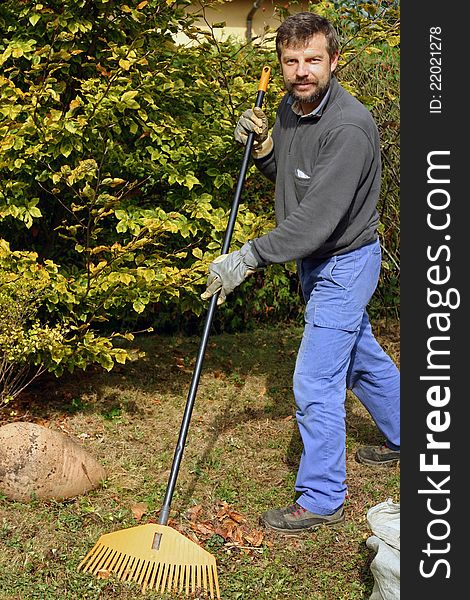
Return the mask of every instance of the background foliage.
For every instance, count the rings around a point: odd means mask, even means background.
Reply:
[[[283,89],[270,33],[253,45],[217,41],[214,28],[202,33],[195,21],[212,2],[201,3],[196,14],[187,15],[188,0],[129,0],[123,4],[105,0],[5,0],[0,6],[0,398],[7,400],[44,369],[58,374],[95,363],[108,369],[133,357],[127,342],[136,330],[197,329],[204,305],[199,299],[209,261],[218,255],[241,159],[241,149],[233,142],[233,129],[239,114],[253,103],[261,67],[268,63],[274,71],[264,106],[272,125]],[[342,84],[370,107],[380,128],[384,168],[380,234],[384,251],[383,274],[371,313],[378,316],[396,315],[398,308],[398,89],[398,16],[394,3],[351,3],[313,2],[311,8],[328,16],[336,24],[344,42],[338,76]],[[299,319],[302,312],[294,266],[275,265],[256,275],[217,314],[217,327],[237,330],[256,319]],[[272,186],[251,168],[245,187],[245,202],[240,208],[233,244],[234,248],[273,227]],[[195,44],[176,48],[173,38],[182,30]],[[279,11],[280,19],[296,5],[292,2]]]

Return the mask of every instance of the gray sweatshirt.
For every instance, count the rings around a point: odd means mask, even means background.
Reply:
[[[272,134],[274,149],[269,155],[254,161],[262,173],[275,183],[275,206],[277,226],[267,234],[254,240],[252,248],[260,264],[282,263],[307,257],[322,258],[344,253],[377,240],[378,214],[376,208],[379,196],[381,171],[379,138],[377,128],[369,111],[332,77],[329,96],[324,108],[314,115],[299,116],[292,109],[292,99],[288,93],[281,100]]]

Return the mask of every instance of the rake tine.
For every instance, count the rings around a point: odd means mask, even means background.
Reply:
[[[142,566],[142,568],[135,574],[134,579],[138,584],[141,584],[144,577],[148,569],[149,565],[149,561],[147,560],[148,561],[143,561]]]
[[[98,544],[96,544],[86,555],[83,559],[79,564],[77,568],[77,570],[81,570],[79,569],[87,562],[89,558],[93,556],[98,546]],[[84,567],[83,571],[86,572],[88,568],[89,567]]]
[[[187,564],[185,567],[185,593],[188,597],[189,594],[190,582],[190,568]]]
[[[113,570],[110,568],[113,562],[116,558],[117,551],[113,549],[112,548],[104,563],[103,564],[103,568],[110,571]]]
[[[132,566],[133,560],[134,562],[134,557],[132,556],[128,556],[128,558],[125,563],[125,565],[120,575],[120,580],[125,582],[127,578],[129,573],[129,570]]]
[[[138,584],[141,585],[143,594],[146,592],[151,574],[154,567],[153,563],[148,562],[147,567],[146,569],[141,572],[141,576],[139,577]]]
[[[127,570],[127,574],[126,581],[131,581],[135,573],[138,568],[140,563],[140,559],[136,558],[135,557],[131,563],[130,563],[128,568]]]
[[[142,567],[139,572],[139,573],[135,575],[134,580],[141,586],[144,579],[150,567],[150,562],[147,560],[145,560],[142,565]]]
[[[181,565],[180,568],[179,578],[178,593],[180,593],[182,592],[184,588],[185,576],[185,565]]]
[[[135,574],[134,580],[140,585],[142,585],[142,582],[147,573],[149,569],[150,564],[148,560],[144,560],[146,561],[143,561],[142,568],[138,571],[140,572]]]
[[[95,576],[99,570],[105,567],[104,566],[104,565],[112,553],[112,549],[106,549],[106,551],[101,553],[100,554],[94,562],[93,565],[90,565],[90,572],[92,572]]]
[[[173,576],[175,568],[175,565],[171,564],[169,567],[168,571],[168,575],[166,585],[166,587],[169,592],[172,591],[173,581]]]
[[[124,553],[122,562],[120,563],[119,570],[117,573],[117,578],[121,580],[123,579],[123,576],[131,557],[129,555],[125,554]]]
[[[152,572],[151,577],[149,584],[150,589],[153,589],[155,585],[155,581],[159,570],[160,570],[160,566],[159,564],[155,564]]]
[[[201,589],[202,587],[202,572],[203,568],[202,565],[199,565],[197,569],[197,585],[198,589]]]
[[[176,565],[175,567],[173,585],[173,592],[177,592],[179,591],[180,579],[181,575],[182,567],[181,565]]]
[[[161,579],[163,572],[163,565],[159,563],[156,567],[155,574],[153,582],[153,586],[152,586],[154,590],[158,590],[158,589]]]
[[[165,567],[163,564],[159,564],[158,574],[155,583],[155,590],[158,590],[160,586],[161,581],[164,574]]]
[[[93,563],[96,557],[97,551],[102,547],[100,546],[95,546],[87,555],[83,561],[82,560],[81,566],[83,563],[84,567],[84,569],[83,567],[84,572],[88,571]]]
[[[214,594],[213,579],[212,570],[210,566],[209,565],[208,579],[210,595],[211,598],[214,598]]]
[[[169,564],[165,564],[163,571],[163,574],[161,584],[160,591],[162,594],[165,590],[166,585],[168,577],[168,573],[170,568],[170,565]]]
[[[104,554],[106,554],[107,548],[104,546],[99,546],[97,549],[96,553],[90,558],[90,561],[88,567],[89,572],[93,572],[96,567],[100,564],[101,559]]]
[[[216,598],[219,599],[220,599],[220,592],[218,580],[217,571],[215,565],[212,565],[211,568],[213,575],[212,580],[214,581],[216,592]]]
[[[119,563],[122,556],[122,553],[116,550],[116,552],[111,561],[108,567],[108,569],[110,572],[114,572],[116,564]]]
[[[110,570],[115,573],[117,577],[121,566],[126,557],[126,553],[120,552],[116,557],[116,559]]]
[[[142,559],[140,559],[135,571],[134,570],[133,577],[132,576],[133,581],[137,581],[139,579],[141,572],[146,570],[147,566],[147,562]]]
[[[173,574],[173,578],[172,591],[177,593],[178,589],[179,581],[181,565],[175,565],[174,571]]]
[[[134,575],[139,568],[141,564],[141,560],[139,559],[135,559],[131,565],[130,564],[128,575],[126,580],[129,581],[133,580]]]
[[[179,577],[179,581],[178,592],[181,593],[183,589],[184,585],[185,573],[185,567],[186,566],[182,565],[180,567]]]

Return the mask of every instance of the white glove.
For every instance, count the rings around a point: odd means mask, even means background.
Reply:
[[[220,291],[217,301],[217,305],[222,304],[226,299],[227,294],[231,292],[258,268],[258,262],[251,249],[251,242],[246,242],[241,249],[218,257],[209,265],[209,273],[206,290],[201,295],[202,299],[207,300],[216,293]]]
[[[267,117],[261,108],[255,107],[256,108],[246,110],[239,119],[235,128],[234,135],[236,141],[246,146],[249,132],[254,132],[254,141],[252,153],[255,158],[261,158],[268,155],[271,151],[273,147],[272,139],[268,131],[268,121]]]

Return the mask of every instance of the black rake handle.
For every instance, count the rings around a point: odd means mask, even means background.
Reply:
[[[211,327],[217,303],[219,293],[215,293],[211,298],[204,325],[195,366],[193,373],[174,457],[162,507],[160,511],[158,523],[165,526],[168,522],[171,503],[176,484],[192,413],[195,401]],[[221,254],[228,253],[235,224],[241,197],[250,160],[254,139],[254,132],[249,132],[246,144],[228,222],[222,247]],[[271,69],[266,65],[262,71],[259,83],[255,107],[261,108],[269,81]]]

